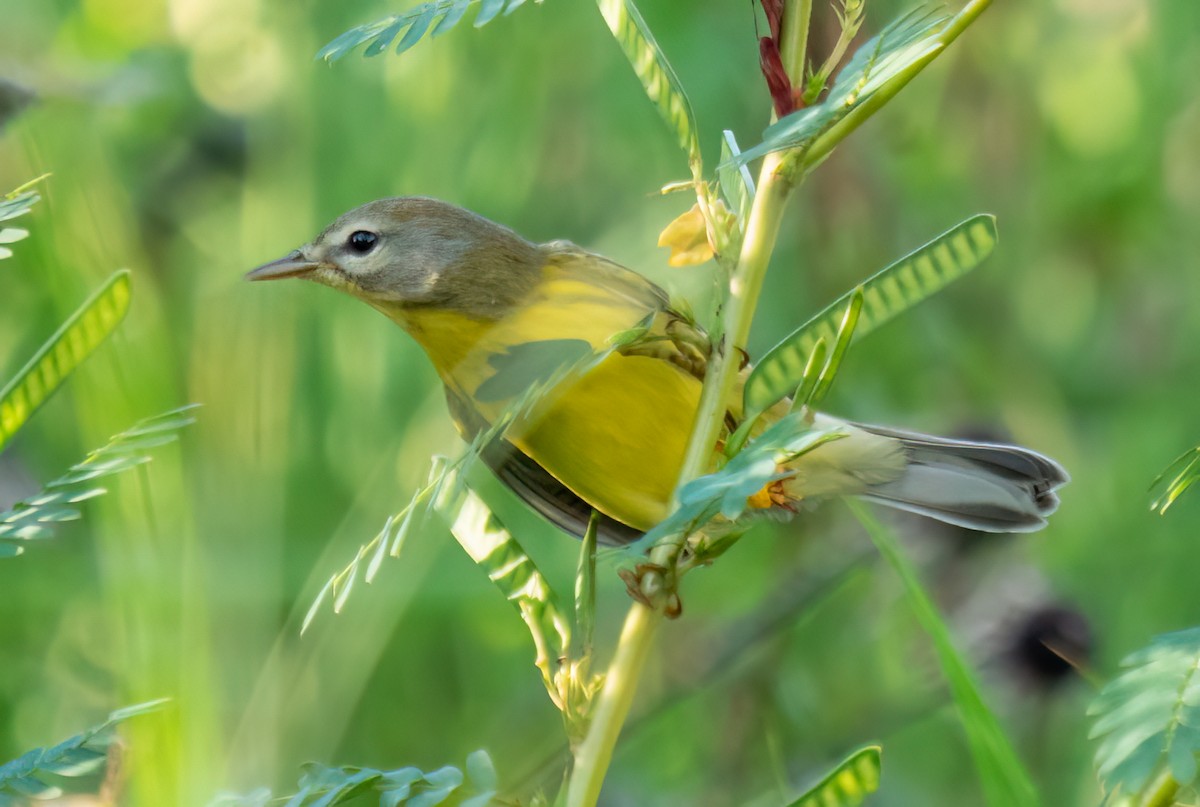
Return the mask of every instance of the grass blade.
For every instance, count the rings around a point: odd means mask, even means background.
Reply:
[[[903,553],[893,534],[871,514],[866,506],[855,500],[846,501],[880,552],[901,580],[918,621],[931,638],[945,677],[948,683],[976,765],[987,801],[993,807],[1010,807],[1014,805],[1033,807],[1039,803],[1036,789],[997,720],[984,701],[973,674],[955,647],[949,629],[920,580],[914,567]]]
[[[873,276],[862,284],[863,306],[855,327],[855,339],[860,338],[937,292],[982,263],[992,252],[997,241],[995,217],[978,213]],[[835,344],[844,313],[854,294],[854,289],[828,306],[769,351],[755,366],[744,387],[744,409],[749,414],[761,413],[794,391],[803,381],[805,368],[819,340],[824,339],[827,345]]]
[[[121,269],[102,284],[60,327],[0,392],[0,451],[77,366],[83,362],[118,326],[127,312],[130,298],[130,273]]]
[[[1174,460],[1151,484],[1152,499],[1149,509],[1163,516],[1179,496],[1200,479],[1200,446],[1186,452]]]

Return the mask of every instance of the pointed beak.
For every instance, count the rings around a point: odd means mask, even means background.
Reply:
[[[284,257],[257,267],[245,275],[245,279],[250,281],[273,280],[295,277],[303,277],[311,273],[319,266],[319,262],[309,260],[304,257],[299,249]]]

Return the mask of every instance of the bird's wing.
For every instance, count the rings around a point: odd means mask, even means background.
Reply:
[[[557,527],[580,539],[585,533],[593,508],[531,458],[502,438],[496,438],[482,447],[481,457],[489,469],[524,502]],[[466,440],[471,441],[486,425],[473,410],[450,389],[446,388],[447,402],[453,420]],[[617,520],[601,514],[597,534],[599,543],[612,546],[626,545],[641,537],[641,532]]]

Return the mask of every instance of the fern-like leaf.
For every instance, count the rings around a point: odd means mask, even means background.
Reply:
[[[11,557],[21,554],[28,542],[52,537],[54,524],[78,519],[81,515],[75,504],[106,493],[106,489],[95,484],[99,478],[113,475],[150,461],[148,450],[176,440],[178,431],[196,421],[191,413],[198,405],[193,404],[141,420],[129,429],[115,436],[104,446],[89,453],[83,461],[71,467],[67,473],[50,483],[37,495],[17,503],[10,509],[0,513],[0,557]]]
[[[364,803],[377,804],[381,807],[435,807],[453,798],[458,807],[485,807],[493,801],[497,791],[497,780],[493,764],[485,751],[479,750],[468,756],[465,771],[450,765],[427,773],[412,766],[389,771],[354,766],[330,767],[315,763],[304,764],[298,792],[289,797],[272,798],[269,790],[261,788],[248,795],[221,795],[209,803],[209,807],[264,807],[268,804],[286,802],[284,807],[331,807],[364,797],[369,797]]]
[[[865,102],[889,80],[944,46],[938,39],[938,34],[951,17],[936,12],[932,6],[922,6],[903,15],[866,43],[855,53],[841,71],[824,101],[798,110],[778,120],[764,131],[763,142],[743,152],[737,161],[745,162],[775,151],[792,148],[806,148],[820,135]]]
[[[115,735],[115,727],[123,721],[159,709],[167,700],[157,700],[113,711],[105,722],[49,748],[35,749],[10,762],[0,766],[0,807],[23,807],[33,800],[54,799],[64,795],[63,780],[85,777],[103,770]]]
[[[1091,738],[1102,738],[1095,759],[1100,778],[1108,789],[1135,797],[1154,784],[1160,775],[1167,774],[1182,788],[1191,785],[1197,779],[1197,755],[1200,751],[1200,627],[1158,636],[1149,646],[1130,655],[1121,662],[1126,671],[1104,687],[1088,711],[1097,718],[1091,733]]]
[[[0,392],[0,450],[73,371],[115,330],[127,312],[130,298],[129,271],[121,270],[112,275],[71,315],[6,386]]]
[[[866,797],[878,789],[881,770],[881,748],[877,746],[866,746],[852,753],[804,794],[789,803],[788,807],[857,807],[862,804]]]
[[[632,0],[597,0],[602,15],[633,68],[647,95],[674,133],[680,146],[687,155],[695,179],[699,181],[703,172],[694,112],[678,77],[636,6]]]
[[[853,334],[857,340],[943,288],[979,265],[992,253],[997,240],[995,217],[981,213],[970,218],[874,275],[862,284],[863,306]],[[766,353],[752,371],[744,387],[744,406],[747,413],[760,413],[795,391],[804,379],[806,367],[819,341],[824,340],[826,346],[836,343],[841,321],[855,291],[850,291],[828,306]]]
[[[430,0],[406,12],[352,28],[325,45],[315,57],[332,63],[365,44],[364,56],[371,57],[383,53],[400,37],[394,52],[401,55],[428,35],[438,36],[457,26],[463,19],[471,5],[480,5],[475,21],[475,27],[482,27],[502,13],[509,14],[525,3],[525,0]]]
[[[1200,479],[1200,445],[1181,455],[1156,478],[1151,486],[1152,496],[1151,509],[1161,515],[1165,514],[1172,504],[1190,487]]]
[[[14,219],[27,214],[31,209],[41,198],[37,192],[29,190],[31,186],[44,179],[46,174],[29,182],[10,192],[0,199],[0,223]],[[4,259],[12,256],[13,252],[7,245],[24,239],[29,235],[28,231],[19,227],[8,227],[0,225],[0,259]]]
[[[560,709],[564,707],[558,679],[558,660],[565,658],[570,647],[571,625],[553,588],[529,556],[478,495],[469,490],[458,510],[451,531],[462,547],[517,609],[528,628],[536,648],[535,665],[541,673],[548,692]]]

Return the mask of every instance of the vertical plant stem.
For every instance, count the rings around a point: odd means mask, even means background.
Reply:
[[[663,619],[660,611],[635,601],[628,614],[617,647],[616,654],[609,668],[587,735],[576,753],[575,765],[568,786],[567,807],[590,807],[597,802],[616,742],[626,718],[657,627]]]
[[[784,206],[796,180],[795,161],[787,161],[788,152],[767,154],[761,167],[757,190],[747,221],[738,263],[730,279],[722,326],[722,349],[715,351],[708,365],[702,395],[671,507],[677,507],[680,487],[707,471],[725,419],[725,414],[741,368],[740,351],[747,342],[763,281],[782,221]],[[567,807],[591,807],[596,803],[618,738],[625,721],[657,628],[662,620],[661,606],[635,602],[628,612],[615,655],[607,673],[587,735],[577,751],[567,794]],[[793,83],[803,82],[803,67],[812,0],[787,0],[784,16],[782,54]],[[651,562],[672,574],[683,545],[675,541],[657,545],[651,552]],[[653,603],[664,589],[662,576],[650,571],[644,584]]]
[[[805,77],[805,66],[807,55],[807,47],[812,10],[812,0],[800,0],[787,6],[782,24],[782,43],[781,58],[785,69],[794,87],[803,90]]]
[[[791,177],[782,170],[786,152],[767,154],[760,172],[758,187],[748,220],[739,261],[729,283],[729,294],[722,323],[723,349],[716,351],[710,359],[696,419],[676,490],[676,497],[683,484],[706,472],[723,425],[728,404],[736,383],[741,362],[739,350],[746,344],[766,270],[778,234],[785,202],[793,184]],[[656,565],[666,566],[673,562],[679,551],[678,544],[664,544],[655,548],[651,558]]]
[[[726,349],[715,353],[710,363],[701,400],[679,484],[706,472],[724,421],[728,400],[734,388],[740,366],[738,348],[746,343],[763,279],[780,226],[784,204],[793,182],[782,171],[783,154],[771,154],[765,158],[738,265],[730,281],[730,295],[723,319]],[[590,807],[595,804],[618,737],[627,716],[656,629],[663,618],[659,609],[636,601],[627,615],[615,656],[609,668],[587,736],[579,748],[568,789],[567,807]],[[652,562],[665,568],[672,568],[682,547],[677,543],[656,545],[651,556]],[[650,572],[649,588],[661,592],[662,578]]]

